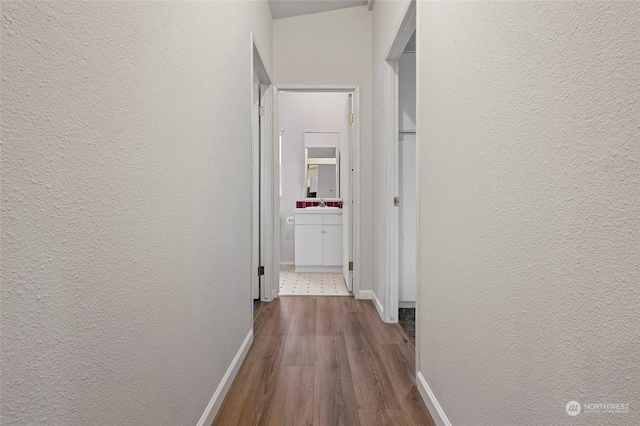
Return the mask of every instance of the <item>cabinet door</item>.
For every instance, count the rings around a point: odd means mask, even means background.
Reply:
[[[323,253],[324,265],[333,266],[342,265],[343,260],[342,255],[343,248],[342,246],[343,242],[342,233],[342,225],[324,225],[324,236]]]
[[[323,264],[323,225],[295,225],[295,265],[312,266],[318,266]]]

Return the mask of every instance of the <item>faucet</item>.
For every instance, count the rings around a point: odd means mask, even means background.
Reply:
[[[321,198],[321,200],[319,204],[319,207],[326,207],[326,202],[325,204],[324,198]]]

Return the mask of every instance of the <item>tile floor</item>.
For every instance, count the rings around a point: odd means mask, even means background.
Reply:
[[[293,295],[324,296],[348,296],[350,294],[347,288],[342,274],[320,273],[295,273],[295,266],[281,266],[280,275],[280,295]]]
[[[399,321],[398,321],[410,339],[415,345],[415,308],[399,308]]]

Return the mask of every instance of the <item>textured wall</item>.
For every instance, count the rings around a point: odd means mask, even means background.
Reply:
[[[419,2],[418,7],[419,92],[418,101],[420,220],[419,367],[453,425],[506,425],[541,424],[638,425],[640,418],[640,130],[637,123],[640,116],[640,2],[517,2]],[[627,415],[583,414],[571,419],[565,412],[565,404],[572,399],[582,403],[629,403],[631,410]]]
[[[250,101],[250,30],[254,30],[264,53],[271,55],[271,17],[267,2],[58,2],[2,3],[2,291],[2,385],[2,425],[196,424],[251,326],[250,259],[251,152]]]
[[[282,163],[283,195],[280,201],[280,262],[294,262],[294,224],[286,224],[286,218],[292,215],[297,201],[303,199],[304,191],[303,185],[304,173],[303,132],[311,130],[322,131],[334,131],[343,132],[342,145],[346,144],[348,128],[347,116],[348,112],[348,93],[309,93],[281,92],[278,99],[279,115],[279,128],[284,128],[282,147]]]
[[[273,24],[273,40],[274,80],[276,84],[331,85],[342,84],[358,84],[360,88],[361,195],[361,215],[360,219],[361,233],[360,252],[361,258],[361,290],[371,290],[372,280],[372,213],[371,122],[371,44],[372,40],[371,13],[363,6],[315,14],[275,20]]]

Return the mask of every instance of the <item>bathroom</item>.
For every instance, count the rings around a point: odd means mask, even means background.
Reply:
[[[350,246],[350,214],[343,202],[349,197],[351,168],[349,162],[353,133],[353,95],[347,91],[315,92],[282,90],[278,98],[278,119],[280,158],[280,295],[351,295]]]

